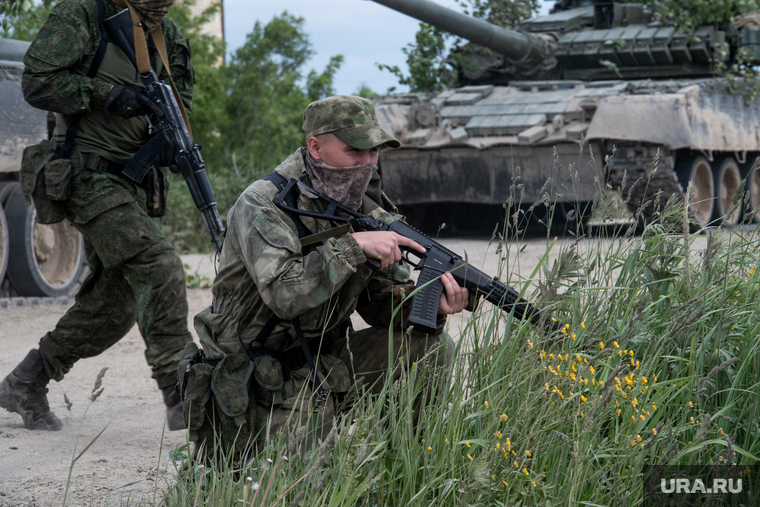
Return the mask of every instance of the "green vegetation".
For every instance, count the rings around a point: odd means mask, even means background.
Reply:
[[[4,0],[0,5],[0,37],[5,38],[12,38],[20,40],[31,41],[36,35],[42,25],[49,15],[53,7],[59,0],[42,0],[42,2],[36,3],[31,0]]]
[[[499,276],[524,287],[525,297],[538,302],[565,325],[560,333],[552,334],[484,304],[470,319],[459,341],[453,370],[426,372],[423,361],[403,370],[399,381],[387,381],[377,399],[362,394],[325,440],[301,447],[299,438],[274,437],[259,454],[232,464],[217,453],[218,466],[203,466],[189,458],[189,447],[173,450],[172,457],[187,464],[166,486],[165,505],[290,505],[640,505],[642,493],[641,471],[646,464],[755,464],[760,450],[757,404],[760,376],[756,363],[760,349],[758,230],[745,234],[720,228],[705,238],[689,235],[683,202],[673,199],[661,207],[659,223],[648,225],[638,237],[631,227],[593,241],[579,240],[563,248],[552,266],[546,260],[556,241],[547,238],[547,253],[533,273],[523,280],[515,277],[520,238],[493,234],[492,252],[502,261]],[[430,379],[443,391],[441,398],[421,406],[418,425],[413,424],[413,402]],[[516,196],[506,204],[513,211]]]
[[[644,0],[643,3],[650,5],[654,12],[658,13],[666,23],[674,25],[685,33],[690,33],[698,26],[716,24],[730,24],[734,16],[754,10],[760,9],[760,2],[756,0],[693,0],[689,1],[677,0]]]
[[[172,7],[169,16],[189,39],[196,77],[191,118],[195,140],[202,145],[208,173],[222,219],[241,193],[249,184],[270,171],[304,142],[301,124],[303,111],[310,102],[334,94],[333,78],[343,61],[342,55],[334,55],[322,71],[305,70],[314,50],[303,28],[304,20],[285,12],[265,24],[257,21],[243,46],[236,50],[225,64],[219,60],[225,52],[223,43],[201,32],[201,25],[219,7],[212,7],[199,17],[192,17],[186,1]],[[211,247],[202,220],[193,203],[181,177],[174,175],[172,181],[175,187],[169,194],[169,212],[159,221],[164,232],[178,250],[188,252],[209,251]]]

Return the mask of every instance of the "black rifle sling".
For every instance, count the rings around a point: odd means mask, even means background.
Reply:
[[[105,38],[105,29],[102,22],[105,18],[105,8],[102,0],[96,0],[99,13],[99,22],[101,29],[101,39],[91,64],[88,70],[87,76],[91,79],[95,77],[104,57],[107,47],[107,42]],[[68,159],[71,155],[71,151],[74,145],[75,138],[82,115],[74,115],[69,124],[66,130],[65,140],[61,150],[61,156]]]
[[[295,317],[291,322],[297,337],[301,345],[307,364],[308,364],[317,393],[313,400],[315,407],[319,407],[326,399],[328,394],[322,386],[322,382],[317,372],[315,364],[309,347],[302,330],[299,317]],[[254,341],[258,342],[263,347],[265,342],[278,323],[282,321],[274,312],[272,314]],[[271,182],[280,190],[284,188],[288,181],[281,175],[274,170],[261,179]],[[305,226],[298,215],[290,214],[296,226],[298,237],[301,238],[312,234]],[[287,204],[293,208],[297,208],[297,198],[295,194],[289,194],[287,198]],[[302,254],[305,255],[314,247],[308,246],[302,248]]]

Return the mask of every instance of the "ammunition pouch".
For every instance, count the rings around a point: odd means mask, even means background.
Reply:
[[[71,181],[74,175],[71,160],[57,157],[57,144],[48,140],[44,140],[38,144],[27,146],[23,152],[20,176],[20,180],[22,191],[34,204],[36,211],[36,219],[41,224],[53,224],[63,221],[65,217],[63,202],[69,197],[71,189]]]

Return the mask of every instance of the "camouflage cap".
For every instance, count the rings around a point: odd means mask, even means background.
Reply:
[[[311,137],[327,133],[332,133],[341,140],[353,147],[359,149],[369,149],[384,144],[393,148],[400,148],[400,142],[380,127],[375,112],[375,106],[370,100],[355,96],[338,95],[319,100],[309,104],[303,115],[303,127],[307,141]]]

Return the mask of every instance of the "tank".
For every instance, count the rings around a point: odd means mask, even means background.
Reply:
[[[58,297],[72,295],[77,288],[86,270],[83,240],[78,231],[67,221],[52,225],[43,225],[36,223],[34,206],[25,198],[18,183],[22,152],[27,145],[37,143],[49,137],[52,131],[48,112],[33,108],[24,100],[21,88],[21,77],[24,69],[22,58],[30,43],[0,38],[0,138],[0,297]]]
[[[689,35],[654,20],[646,5],[605,0],[559,0],[550,14],[525,20],[512,31],[423,0],[372,0],[463,38],[489,51],[467,44],[453,50],[467,56],[470,62],[459,69],[460,87],[429,96],[420,92],[374,97],[381,123],[402,141],[402,149],[384,151],[381,168],[385,189],[411,221],[428,230],[445,221],[465,230],[485,221],[492,227],[514,186],[521,190],[523,208],[532,209],[534,218],[545,221],[549,208],[534,204],[555,201],[554,219],[584,220],[589,214],[591,203],[605,187],[618,190],[643,220],[651,220],[656,203],[664,204],[673,194],[682,195],[691,181],[690,208],[697,223],[703,226],[724,218],[729,225],[750,218],[742,211],[760,209],[760,176],[752,169],[760,151],[760,99],[739,93],[731,93],[726,79],[713,77],[714,55],[721,54],[726,62],[742,48],[753,55],[751,65],[760,65],[760,30],[732,25],[701,26]],[[744,179],[747,202],[731,206]],[[589,147],[596,163],[589,164]],[[582,143],[586,155],[578,157]]]

